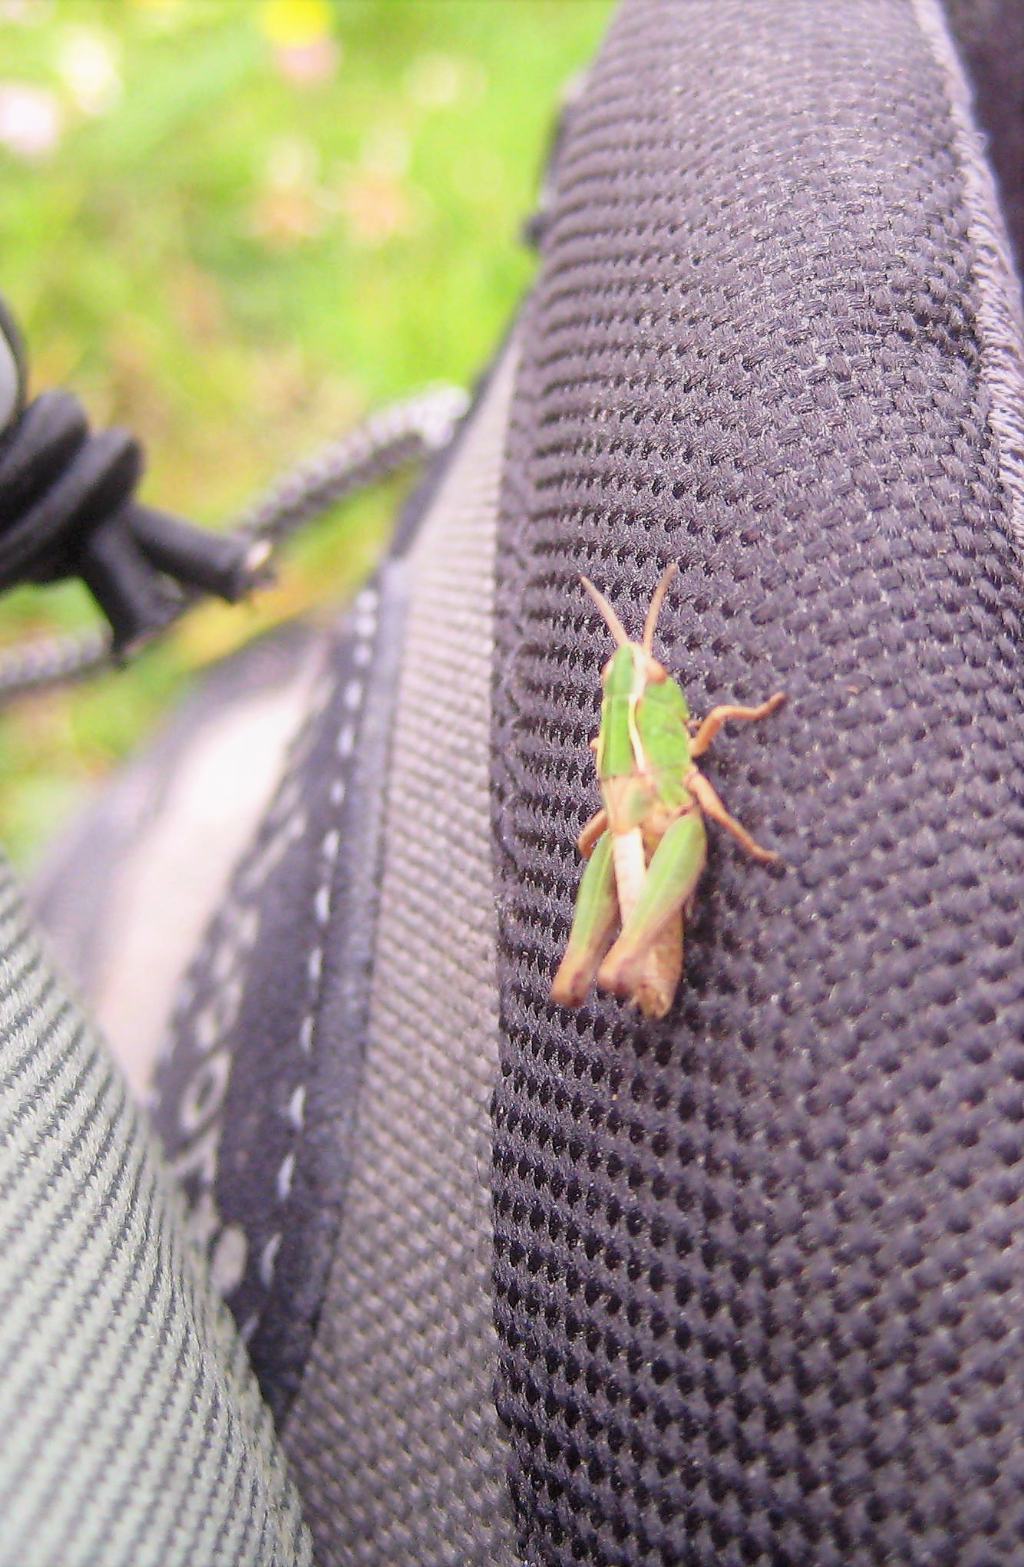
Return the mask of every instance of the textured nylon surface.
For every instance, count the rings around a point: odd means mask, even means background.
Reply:
[[[0,865],[0,1361],[0,1563],[5,1567],[240,1567],[286,1567],[311,1560],[310,1544],[273,1430],[226,1310],[214,1301],[185,1242],[180,1216],[122,1083],[64,995],[26,928],[9,872]]]
[[[488,791],[494,542],[500,467],[512,373],[508,359],[496,375],[426,518],[408,564],[411,604],[403,654],[386,810],[385,855],[365,1069],[358,1106],[353,1159],[334,1265],[310,1362],[284,1431],[321,1563],[428,1564],[432,1567],[500,1567],[513,1561],[513,1532],[506,1474],[508,1454],[492,1400],[497,1346],[492,1321],[489,1111],[497,1062],[494,930]]]
[[[500,1343],[498,1402],[514,1448],[511,1476],[523,1557],[533,1563],[987,1567],[1024,1558],[1024,931],[1020,575],[995,443],[977,267],[946,71],[911,6],[896,0],[678,0],[626,5],[569,121],[543,246],[543,274],[525,321],[499,537],[494,767],[503,1043],[494,1115],[495,1307]],[[686,989],[661,1025],[602,997],[573,1016],[546,1001],[581,871],[572,840],[596,803],[589,749],[608,637],[574,580],[585,569],[635,629],[666,561],[681,567],[662,618],[660,649],[696,710],[787,689],[790,705],[770,723],[722,735],[705,767],[732,811],[787,863],[766,872],[717,831],[688,938]]]
[[[158,1073],[153,1118],[172,1169],[183,1185],[194,1235],[207,1249],[213,1279],[236,1317],[262,1390],[279,1424],[301,1381],[323,1300],[338,1232],[365,1039],[379,863],[381,796],[405,600],[388,589],[394,574],[387,572],[361,592],[323,651],[324,674],[274,795],[182,986],[167,1054]]]

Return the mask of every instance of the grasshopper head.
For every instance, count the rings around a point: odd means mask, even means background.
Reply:
[[[670,677],[662,664],[647,654],[640,644],[628,643],[623,647],[619,648],[606,663],[601,672],[601,681],[606,696],[639,697],[647,685],[661,685]]]
[[[638,644],[629,639],[618,616],[608,601],[588,578],[581,578],[582,585],[595,603],[616,643],[616,651],[603,668],[601,676],[602,684],[609,695],[621,690],[622,694],[648,683],[660,684],[668,678],[667,669],[653,656],[653,639],[660,610],[669,586],[678,569],[675,563],[670,563],[658,583],[646,616],[642,640]]]

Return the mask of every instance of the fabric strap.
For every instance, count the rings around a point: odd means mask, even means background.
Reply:
[[[365,1068],[358,1105],[352,1163],[334,1264],[304,1383],[288,1416],[285,1435],[321,1560],[389,1567],[398,1562],[504,1567],[513,1560],[513,1535],[506,1479],[507,1451],[493,1402],[496,1351],[490,1287],[489,1114],[498,1054],[489,829],[490,680],[493,639],[493,563],[499,481],[514,362],[505,355],[406,561],[410,600],[387,793],[384,865]]]
[[[295,1492],[231,1317],[209,1288],[200,1262],[185,1241],[180,1207],[119,1076],[58,982],[25,919],[11,873],[0,863],[0,1366],[0,1427],[4,1439],[0,1477],[0,1565],[9,1567],[192,1567],[199,1562],[225,1567],[299,1567],[312,1559]]]

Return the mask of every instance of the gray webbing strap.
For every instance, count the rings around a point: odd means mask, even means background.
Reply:
[[[513,1527],[505,1474],[507,1454],[492,1398],[497,1352],[491,1312],[490,1107],[498,1056],[489,803],[490,684],[493,647],[493,570],[498,488],[513,369],[508,355],[469,429],[408,563],[412,601],[403,658],[386,814],[384,868],[365,1075],[359,1103],[355,1154],[337,1251],[316,1345],[285,1431],[320,1560],[392,1567],[397,1563],[498,1567],[513,1561]]]
[[[121,1080],[63,991],[25,921],[13,877],[0,861],[0,1516],[0,1567],[195,1567],[298,1567],[312,1558],[295,1491],[227,1311],[215,1301],[186,1242],[177,1203]]]

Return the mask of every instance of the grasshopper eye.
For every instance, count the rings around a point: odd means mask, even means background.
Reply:
[[[651,657],[647,657],[646,674],[647,680],[651,683],[663,683],[668,677],[668,673],[664,666],[658,661]]]
[[[602,668],[600,678],[602,684],[606,684],[612,668],[614,658],[610,658]]]

